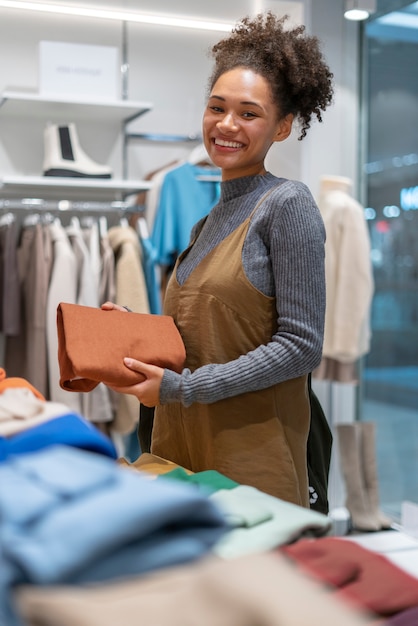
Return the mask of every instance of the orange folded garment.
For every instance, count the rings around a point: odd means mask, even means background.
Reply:
[[[39,400],[45,401],[45,397],[30,383],[25,379],[17,377],[7,377],[6,372],[3,368],[0,368],[0,395],[4,390],[12,388],[28,388]]]
[[[123,357],[130,357],[154,365],[180,372],[183,368],[186,356],[185,348],[180,334],[171,316],[153,314],[127,313],[115,310],[107,311],[97,308],[67,303],[59,303],[57,310],[58,356],[61,388],[69,391],[86,392],[91,391],[101,382],[113,386],[129,386],[144,380],[144,376],[127,368],[123,362]]]

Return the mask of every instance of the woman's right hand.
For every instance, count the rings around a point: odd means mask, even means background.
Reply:
[[[109,301],[107,301],[101,305],[101,309],[104,310],[117,310],[123,312],[128,312],[127,308]]]

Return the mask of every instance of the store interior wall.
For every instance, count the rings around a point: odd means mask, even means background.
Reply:
[[[321,175],[336,175],[348,177],[352,180],[354,193],[359,200],[361,186],[358,176],[360,114],[359,107],[359,90],[360,56],[359,45],[361,26],[358,22],[351,22],[343,18],[344,8],[344,0],[310,0],[306,5],[306,22],[311,33],[320,39],[324,53],[334,75],[335,87],[334,105],[324,113],[323,124],[313,124],[306,139],[302,154],[301,177],[310,187],[315,196],[318,191],[318,183]]]
[[[233,21],[260,10],[270,9],[279,14],[287,13],[294,23],[304,22],[310,32],[318,36],[336,79],[336,96],[334,104],[325,114],[323,124],[313,123],[308,137],[299,142],[296,128],[289,140],[273,147],[267,165],[275,174],[304,181],[317,194],[319,178],[322,174],[338,174],[354,177],[356,170],[356,133],[352,131],[357,125],[356,82],[356,39],[357,25],[347,26],[343,18],[343,0],[306,0],[302,2],[283,2],[278,0],[215,2],[203,5],[184,0],[176,5],[176,14],[199,16],[214,20]],[[127,87],[129,100],[152,101],[153,109],[135,122],[132,131],[179,134],[199,133],[211,60],[207,51],[223,34],[218,32],[151,26],[129,23],[126,32],[128,63]],[[0,55],[5,61],[0,66],[0,92],[9,89],[38,91],[38,44],[42,40],[115,46],[119,49],[122,63],[123,28],[121,23],[89,18],[69,17],[1,9],[0,32]],[[9,174],[40,175],[42,166],[43,140],[39,125],[30,120],[14,119],[3,120],[0,114],[0,173]],[[79,134],[85,151],[96,161],[109,163],[118,177],[122,172],[120,126],[108,124],[105,128],[92,121],[79,126]],[[164,145],[141,142],[130,145],[128,177],[140,180],[150,171],[188,153],[190,144]],[[141,3],[141,10],[172,14],[172,4],[160,0]],[[97,0],[89,3],[101,6],[118,6],[116,1]]]

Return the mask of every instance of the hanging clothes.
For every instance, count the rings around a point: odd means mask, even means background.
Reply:
[[[100,245],[100,261],[101,267],[98,294],[98,300],[100,305],[107,301],[115,302],[116,296],[115,262],[115,259],[113,251],[110,245],[107,228],[107,221],[102,215],[100,223],[102,225],[99,231]]]
[[[160,301],[164,301],[166,287],[178,255],[188,246],[192,229],[199,220],[207,215],[220,198],[220,182],[219,177],[214,168],[207,165],[185,162],[166,173],[162,181],[158,204],[151,236],[151,240],[155,250],[156,262],[160,270],[159,278],[160,282]]]
[[[370,310],[374,287],[370,254],[370,241],[363,208],[351,195],[351,182],[348,178],[337,176],[323,176],[321,180],[320,193],[318,203],[326,230],[325,259],[327,298],[323,353],[323,360],[313,374],[314,378],[334,380],[341,382],[357,382],[357,361],[369,351],[371,335],[370,322]]]
[[[0,218],[0,292],[2,305],[0,308],[0,331],[7,335],[15,336],[19,334],[20,330],[20,297],[18,263],[17,254],[19,234],[19,229],[13,214],[7,213]]]
[[[206,178],[210,172],[207,166],[186,162],[166,172],[162,183],[159,201],[151,236],[152,241],[157,252],[157,262],[164,266],[172,266],[176,258],[188,245],[192,228],[198,220],[206,216],[219,199],[220,193],[220,179],[214,176],[212,181]]]
[[[91,260],[91,255],[85,241],[85,234],[82,230],[79,223],[78,218],[73,218],[71,225],[66,228],[66,232],[76,257],[78,266],[77,275],[77,294],[75,303],[86,306],[95,307],[99,307],[98,298],[98,292],[99,276],[96,268],[94,272]],[[80,395],[81,405],[81,411],[83,416],[90,421],[96,423],[111,422],[113,419],[113,412],[108,388],[101,383],[93,390],[89,393],[84,393]],[[95,229],[94,233],[97,237],[99,232]]]
[[[18,334],[6,336],[5,355],[5,366],[10,376],[22,376],[32,383],[43,395],[48,396],[48,368],[46,311],[47,307],[48,289],[53,260],[51,235],[48,226],[42,224],[37,215],[35,220],[28,220],[24,223],[20,233],[20,239],[17,251],[18,271],[19,278],[18,282],[21,302],[20,313],[21,324]]]
[[[150,312],[145,278],[142,265],[141,250],[137,234],[134,229],[129,226],[114,226],[108,229],[109,242],[115,256],[116,298],[116,303],[127,306],[136,312],[146,313]]]
[[[71,393],[62,389],[59,384],[60,375],[57,355],[58,351],[58,342],[56,326],[57,310],[59,302],[66,302],[75,303],[77,298],[77,259],[64,228],[57,218],[49,227],[52,240],[54,259],[48,293],[46,317],[47,325],[47,340],[49,383],[49,394],[50,400],[66,404],[75,412],[82,415],[81,396],[77,393]]]
[[[95,297],[97,304],[101,303],[98,297],[102,266],[101,261],[101,252],[99,226],[97,220],[93,220],[92,218],[86,218],[86,220],[82,220],[82,235],[88,251],[89,265],[92,278]]]
[[[116,303],[128,307],[138,313],[149,313],[150,309],[145,278],[142,264],[140,243],[137,234],[131,226],[114,226],[108,229],[109,242],[115,257]],[[139,404],[137,399],[133,396],[118,393],[116,413],[111,428],[118,433],[129,434],[136,428],[139,417]]]
[[[152,232],[154,225],[155,218],[159,203],[160,193],[163,181],[166,174],[171,170],[179,166],[183,161],[176,160],[169,163],[163,167],[146,175],[145,180],[148,180],[152,182],[152,187],[148,190],[140,193],[137,198],[137,204],[144,205],[144,215],[146,219],[149,232]]]
[[[153,244],[150,236],[145,218],[140,216],[137,220],[136,226],[142,251],[142,262],[150,308],[150,312],[154,314],[162,314],[162,306],[160,294],[160,275],[157,260],[157,252]]]

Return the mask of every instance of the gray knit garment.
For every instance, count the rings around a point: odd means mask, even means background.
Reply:
[[[325,280],[324,253],[325,231],[319,210],[308,188],[303,183],[278,178],[269,173],[262,175],[245,177],[222,182],[220,201],[210,212],[194,245],[177,269],[177,279],[181,286],[202,259],[250,215],[262,195],[272,187],[277,187],[259,207],[252,218],[244,246],[242,258],[244,270],[250,282],[266,296],[275,296],[277,304],[278,331],[267,345],[263,345],[231,362],[206,365],[192,372],[187,368],[180,374],[165,369],[160,391],[160,403],[180,402],[186,406],[196,402],[207,404],[243,393],[269,387],[280,382],[309,373],[320,364],[322,352],[325,308]],[[193,230],[192,238],[202,224],[198,223]]]

